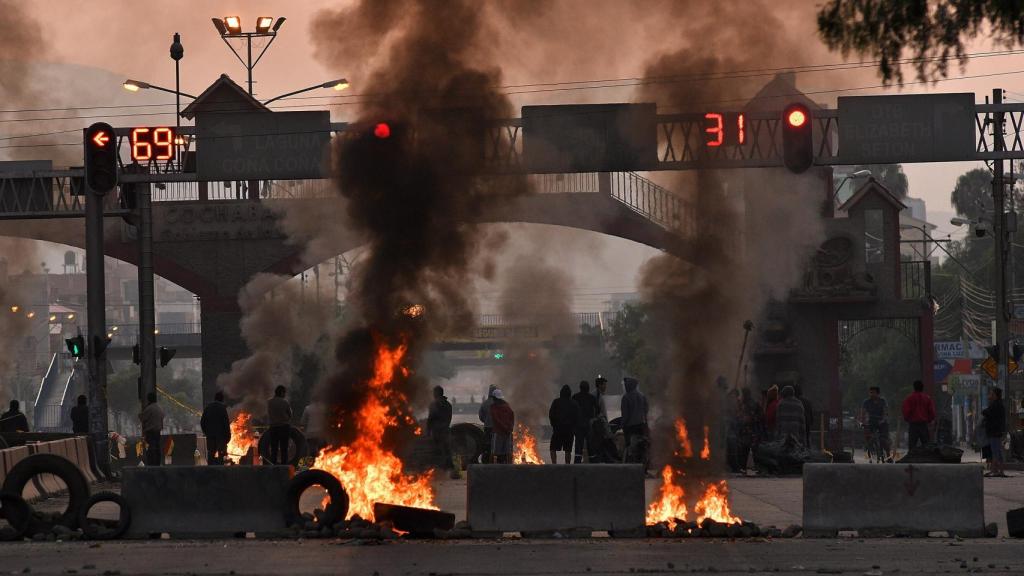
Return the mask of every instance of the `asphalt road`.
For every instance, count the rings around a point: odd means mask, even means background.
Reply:
[[[425,542],[398,542],[370,545],[338,540],[297,541],[119,542],[98,544],[80,543],[31,543],[0,546],[0,572],[42,574],[229,574],[248,575],[271,574],[396,576],[489,575],[651,574],[850,574],[855,575],[973,573],[1024,574],[1021,543],[999,539],[960,541],[931,539],[913,540],[861,540],[689,541],[619,540],[599,539],[567,541],[514,539],[499,541]]]

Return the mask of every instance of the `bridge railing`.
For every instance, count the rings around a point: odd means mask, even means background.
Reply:
[[[631,172],[607,173],[610,180],[610,195],[639,214],[668,229],[688,238],[697,235],[697,223],[694,210],[690,204],[665,188],[644,177]]]
[[[50,218],[66,216],[79,216],[85,212],[85,198],[84,171],[80,169],[36,171],[22,173],[14,172],[7,172],[0,174],[0,219],[11,219]],[[109,215],[128,213],[118,205],[119,194],[107,194],[104,198],[104,212]]]

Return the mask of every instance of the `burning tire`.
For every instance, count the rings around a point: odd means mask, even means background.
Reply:
[[[93,540],[109,540],[118,538],[124,534],[130,525],[131,519],[130,509],[122,496],[116,493],[106,491],[93,494],[80,509],[78,515],[78,523],[86,537]],[[89,520],[88,515],[90,510],[97,504],[103,502],[111,502],[117,504],[119,508],[119,519],[114,523],[103,521],[97,522]]]
[[[40,474],[52,474],[61,480],[67,488],[69,496],[69,502],[66,510],[57,519],[55,523],[74,530],[78,524],[78,513],[90,497],[90,489],[85,477],[75,464],[65,458],[54,454],[44,453],[31,455],[21,460],[11,469],[3,483],[2,491],[21,496],[26,485],[36,476]]]
[[[28,530],[31,520],[32,510],[28,503],[18,494],[7,492],[0,492],[0,518],[5,518],[10,526],[0,529],[0,541],[12,541],[21,540]]]
[[[469,464],[478,462],[486,447],[486,439],[482,428],[472,423],[460,423],[451,427],[451,445],[453,453],[461,455],[464,470]]]
[[[285,517],[288,526],[299,524],[303,522],[300,507],[300,500],[303,493],[310,487],[319,486],[325,489],[329,493],[330,503],[320,517],[320,524],[324,526],[332,526],[346,518],[349,507],[349,498],[340,482],[331,474],[323,470],[311,469],[297,474],[289,483],[286,500],[287,506]]]
[[[300,459],[307,456],[308,448],[305,436],[300,430],[294,427],[290,427],[289,432],[289,461],[285,464],[297,466]],[[269,463],[269,444],[270,434],[262,434],[259,439],[258,446],[258,451],[261,459]],[[294,452],[291,450],[294,445]]]

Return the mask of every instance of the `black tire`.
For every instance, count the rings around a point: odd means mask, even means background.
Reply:
[[[25,487],[35,476],[46,473],[51,474],[62,480],[67,487],[69,498],[68,506],[62,515],[57,518],[56,523],[71,529],[77,528],[79,512],[91,495],[89,485],[85,477],[75,464],[65,458],[54,454],[40,453],[25,457],[12,468],[3,483],[2,492],[8,492],[21,496]]]
[[[85,505],[79,510],[78,523],[86,537],[93,540],[109,540],[121,537],[130,526],[131,518],[130,510],[127,503],[121,495],[113,492],[103,491],[91,495]],[[101,502],[113,502],[119,506],[119,519],[113,524],[107,522],[97,523],[89,521],[88,514],[92,507]]]
[[[0,517],[5,518],[10,526],[0,529],[0,541],[15,541],[23,539],[31,523],[32,511],[31,506],[18,494],[7,492],[0,492]]]
[[[451,427],[451,441],[452,453],[462,455],[463,469],[467,468],[469,464],[479,462],[481,457],[487,447],[487,441],[482,427],[476,425],[472,423],[460,423]]]
[[[289,483],[287,494],[287,509],[285,513],[286,524],[290,526],[303,523],[300,508],[300,498],[304,491],[313,486],[320,486],[327,490],[331,502],[320,518],[321,525],[331,527],[338,522],[344,520],[347,515],[349,507],[349,497],[338,479],[326,471],[315,469],[311,469],[297,474]]]
[[[297,427],[290,427],[289,432],[289,436],[290,444],[295,444],[295,452],[286,464],[297,466],[300,459],[307,456],[308,448],[304,434]],[[258,449],[260,457],[264,462],[270,462],[269,457],[269,434],[265,433],[260,436],[258,445]]]

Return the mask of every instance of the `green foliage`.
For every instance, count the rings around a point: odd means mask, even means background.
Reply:
[[[898,198],[902,199],[906,197],[909,191],[909,184],[908,179],[900,164],[875,164],[871,165],[860,165],[855,167],[854,171],[865,170],[869,170],[874,178],[889,190],[893,194]]]
[[[902,65],[911,63],[921,80],[930,80],[947,76],[949,60],[956,59],[962,64],[966,61],[965,42],[982,32],[992,44],[1006,46],[1019,45],[1024,39],[1024,28],[1021,24],[1024,6],[1021,2],[1001,0],[829,0],[818,11],[818,29],[823,40],[831,49],[841,51],[844,56],[851,54],[877,59],[881,76],[885,82],[903,83]],[[905,58],[909,54],[913,55],[912,61]]]
[[[989,213],[993,210],[992,189],[992,174],[987,168],[976,168],[958,177],[955,187],[950,196],[950,202],[958,214],[965,217],[976,218],[980,215]]]
[[[608,339],[613,351],[612,358],[620,364],[625,374],[633,376],[643,382],[650,382],[656,366],[656,354],[649,341],[650,335],[648,312],[644,304],[625,304],[619,314],[610,324],[610,329]]]

